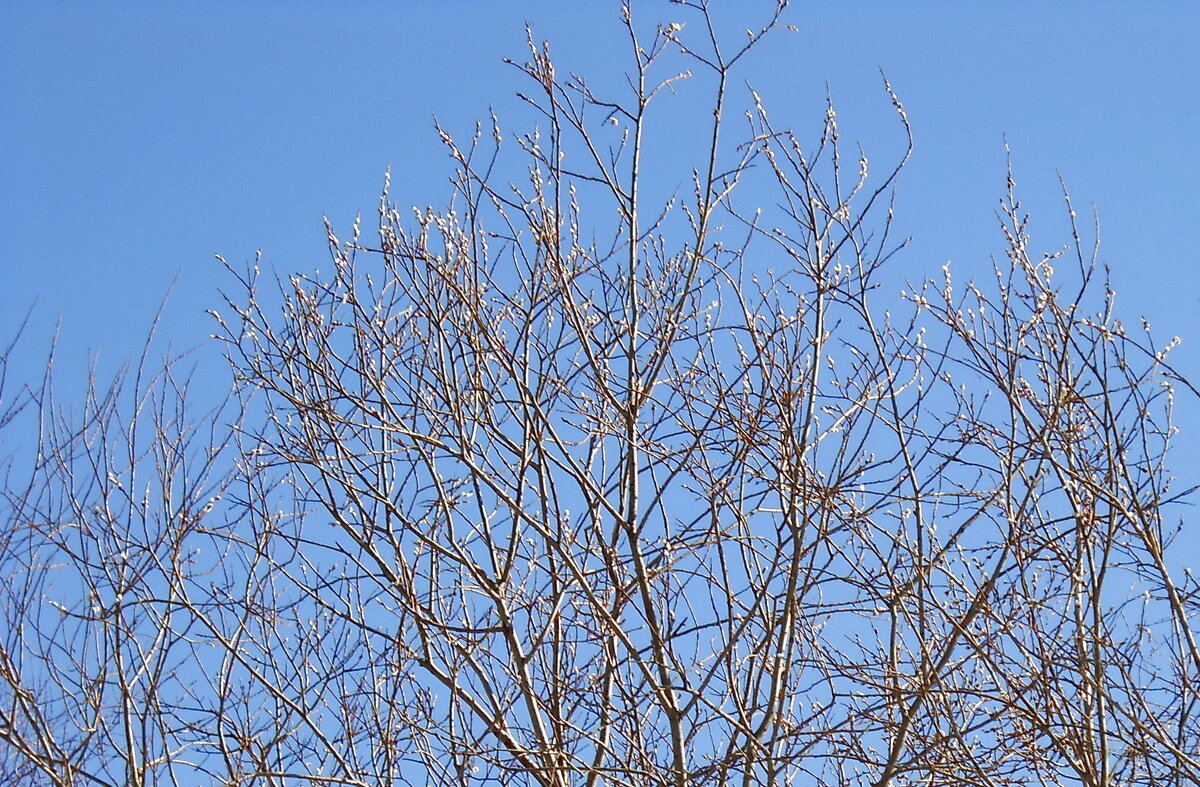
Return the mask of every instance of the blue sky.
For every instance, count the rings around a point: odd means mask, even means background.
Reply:
[[[357,212],[371,225],[386,169],[392,170],[392,200],[401,205],[443,205],[453,167],[434,131],[433,118],[461,137],[493,106],[511,133],[529,117],[513,94],[528,85],[502,58],[526,59],[524,22],[551,41],[560,66],[614,83],[628,60],[616,0],[317,2],[46,2],[8,0],[0,11],[0,338],[8,337],[32,305],[34,316],[15,376],[35,376],[56,322],[62,321],[57,378],[74,392],[97,353],[103,377],[140,351],[149,323],[172,282],[177,280],[157,342],[179,350],[203,343],[213,329],[205,310],[222,306],[219,291],[233,284],[212,255],[240,266],[262,249],[264,263],[283,274],[329,267],[322,217],[327,215],[344,239]],[[1052,251],[1068,239],[1058,174],[1065,179],[1084,218],[1093,203],[1102,214],[1102,260],[1111,265],[1125,323],[1147,314],[1160,342],[1182,334],[1176,365],[1200,381],[1200,256],[1195,217],[1199,209],[1200,3],[1033,2],[795,2],[788,18],[799,31],[770,38],[734,83],[731,104],[743,103],[746,78],[760,91],[775,120],[811,140],[820,132],[827,90],[839,109],[843,139],[860,141],[881,165],[903,141],[879,74],[885,72],[905,105],[917,140],[913,161],[900,180],[895,234],[915,239],[892,263],[895,282],[936,274],[951,260],[958,280],[990,274],[990,258],[1005,249],[995,213],[1005,188],[1005,138],[1011,148],[1020,195],[1034,218],[1035,245]],[[750,0],[713,0],[733,35],[761,18]],[[1191,481],[1200,465],[1200,440],[1186,431],[1175,463]],[[644,25],[673,20],[676,9],[663,0],[635,0]],[[669,135],[687,133],[689,115],[662,116],[666,143],[656,149],[673,162]],[[655,165],[663,190],[687,185],[690,169]],[[1200,425],[1200,402],[1181,396],[1185,426]],[[222,378],[218,349],[210,344],[197,360]]]
[[[450,166],[431,126],[435,114],[450,131],[465,132],[491,106],[515,119],[519,74],[500,59],[523,57],[526,19],[566,64],[583,73],[612,76],[625,66],[615,2],[553,2],[237,3],[7,3],[0,12],[0,209],[3,333],[37,300],[30,340],[40,344],[62,317],[59,375],[80,374],[90,353],[99,352],[103,369],[137,353],[157,305],[178,275],[162,336],[179,349],[200,342],[211,331],[205,314],[227,281],[212,254],[240,264],[262,248],[266,262],[284,271],[309,270],[325,262],[322,215],[345,229],[360,210],[370,221],[386,167],[393,168],[393,196],[399,204],[441,204]],[[1103,260],[1111,263],[1124,314],[1148,314],[1161,338],[1183,334],[1178,361],[1200,374],[1200,261],[1195,236],[1200,160],[1195,141],[1200,113],[1200,5],[1162,2],[1037,4],[796,2],[788,18],[800,31],[773,39],[743,73],[765,95],[774,117],[816,134],[827,84],[840,110],[843,135],[885,152],[899,140],[878,72],[883,69],[904,101],[916,135],[916,156],[900,183],[898,229],[915,242],[896,262],[898,273],[915,279],[952,259],[958,271],[979,272],[1003,249],[994,214],[1004,187],[1004,134],[1012,147],[1019,186],[1046,249],[1064,241],[1058,171],[1082,207],[1094,202],[1103,218]],[[666,2],[640,2],[642,20],[672,18]],[[742,4],[724,3],[730,27],[745,27]]]

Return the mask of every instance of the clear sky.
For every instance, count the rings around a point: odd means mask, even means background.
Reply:
[[[178,275],[163,335],[180,348],[202,341],[224,277],[212,254],[241,263],[262,249],[266,261],[284,271],[309,270],[326,262],[321,216],[346,229],[358,210],[371,219],[386,167],[391,169],[398,204],[441,204],[450,167],[431,125],[435,115],[452,131],[464,132],[493,104],[503,119],[523,83],[502,57],[523,58],[526,19],[573,69],[592,75],[616,74],[625,64],[615,2],[192,2],[36,3],[18,0],[0,8],[0,327],[6,335],[36,298],[32,341],[47,340],[57,318],[63,318],[60,375],[78,372],[91,351],[107,366],[136,353],[160,299]],[[1103,259],[1111,264],[1125,315],[1148,314],[1161,337],[1186,336],[1177,358],[1200,377],[1200,258],[1196,237],[1200,160],[1196,140],[1200,119],[1200,5],[1196,3],[796,2],[788,18],[800,31],[776,37],[743,74],[763,92],[775,117],[816,134],[827,84],[840,110],[843,135],[886,150],[898,137],[879,75],[882,68],[904,101],[916,135],[916,156],[900,183],[898,229],[915,241],[896,263],[912,279],[947,262],[976,273],[1003,247],[994,213],[1004,186],[1003,135],[1008,135],[1023,199],[1035,216],[1035,236],[1051,249],[1064,239],[1057,171],[1062,173],[1080,206],[1097,205],[1103,221]],[[642,19],[671,19],[669,3],[637,2]],[[716,2],[733,18],[752,3]]]
[[[618,81],[629,60],[617,0],[341,0],[111,0],[107,2],[0,0],[0,348],[32,305],[33,319],[12,377],[36,377],[56,323],[62,320],[56,377],[76,392],[97,354],[102,377],[140,352],[152,316],[175,280],[158,344],[179,350],[203,343],[214,330],[205,310],[222,307],[219,290],[234,285],[213,254],[241,266],[262,250],[264,264],[282,273],[329,268],[323,215],[345,239],[358,212],[370,231],[386,169],[392,169],[392,200],[402,206],[445,204],[452,167],[432,120],[464,138],[492,106],[511,133],[529,116],[514,95],[528,84],[503,58],[527,59],[524,23],[550,42],[560,66],[608,82]],[[1018,2],[795,0],[786,20],[799,30],[770,37],[731,86],[734,109],[744,103],[747,79],[762,94],[774,120],[811,140],[820,133],[827,90],[838,108],[843,141],[860,140],[875,162],[888,162],[903,139],[879,72],[883,71],[904,103],[916,140],[914,158],[899,180],[895,236],[913,236],[912,245],[892,261],[895,282],[935,275],[950,260],[958,282],[971,275],[990,278],[990,259],[1006,248],[995,215],[1005,188],[1005,139],[1011,149],[1021,199],[1034,217],[1034,247],[1052,252],[1068,240],[1059,176],[1067,182],[1087,230],[1090,205],[1101,213],[1102,260],[1112,266],[1119,312],[1128,325],[1147,315],[1160,344],[1180,334],[1174,364],[1200,385],[1200,7],[1198,0]],[[1187,483],[1200,476],[1200,401],[1184,395],[1176,467]],[[765,0],[711,0],[734,36],[761,19]],[[678,10],[665,0],[633,0],[643,25],[673,21]],[[662,166],[646,164],[668,189],[689,183],[690,168]],[[223,379],[219,349],[211,343],[195,357]],[[660,119],[670,134],[686,131],[688,115]],[[1194,535],[1176,542],[1192,566],[1197,554]],[[30,446],[0,443],[0,456]],[[1183,512],[1195,528],[1195,508]]]

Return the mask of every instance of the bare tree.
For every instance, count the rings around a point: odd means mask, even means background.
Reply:
[[[190,762],[193,743],[190,687],[204,658],[196,656],[195,621],[177,590],[202,581],[219,555],[200,556],[197,541],[217,503],[236,476],[232,406],[197,413],[190,401],[191,374],[183,357],[169,359],[156,368],[146,355],[103,387],[91,369],[79,410],[56,400],[52,353],[43,379],[36,386],[14,386],[0,424],[9,436],[20,430],[37,438],[18,442],[6,458],[3,510],[6,522],[0,552],[5,580],[0,596],[0,738],[5,743],[3,763],[5,783],[63,785],[142,785],[171,783],[171,775]],[[5,366],[16,348],[10,345],[2,360]]]
[[[3,738],[10,762],[53,784],[113,783],[348,784],[696,785],[700,784],[1179,785],[1200,781],[1195,614],[1200,595],[1168,516],[1187,491],[1171,487],[1172,391],[1194,392],[1146,331],[1128,333],[1114,313],[1114,296],[1068,200],[1066,250],[1037,254],[1011,177],[999,217],[1005,252],[989,282],[919,281],[891,298],[881,276],[904,243],[892,235],[893,190],[913,144],[902,102],[885,81],[901,151],[883,170],[843,143],[832,102],[813,134],[778,124],[740,74],[760,41],[784,28],[782,1],[739,41],[723,39],[706,3],[680,3],[680,19],[646,27],[626,8],[628,86],[611,90],[563,73],[530,31],[523,100],[536,119],[528,132],[509,138],[495,115],[467,141],[438,129],[456,169],[449,206],[401,212],[384,190],[376,237],[328,232],[332,271],[273,280],[229,265],[236,286],[217,319],[240,390],[234,427],[180,428],[184,388],[164,373],[127,422],[93,396],[82,426],[57,426],[33,487],[8,486],[12,532],[1,556],[15,580],[5,607]],[[690,140],[660,135],[660,103],[679,94],[707,101]],[[64,565],[82,596],[50,614],[44,588]],[[148,508],[130,474],[152,456],[161,503]],[[655,165],[667,146],[697,155],[675,179]],[[121,424],[156,423],[147,442]]]

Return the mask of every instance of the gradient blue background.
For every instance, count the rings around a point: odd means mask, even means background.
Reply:
[[[61,316],[58,378],[81,381],[92,353],[105,373],[139,351],[151,318],[174,278],[180,277],[160,335],[178,349],[201,343],[212,330],[204,311],[219,304],[218,289],[230,283],[212,254],[241,265],[262,248],[266,262],[285,272],[327,266],[322,216],[327,214],[343,236],[359,210],[370,228],[385,168],[393,169],[393,198],[399,204],[442,204],[451,167],[431,126],[435,114],[449,130],[465,135],[491,104],[504,117],[523,117],[512,95],[526,84],[501,58],[525,59],[523,23],[531,20],[566,64],[583,73],[615,75],[628,64],[615,2],[423,2],[315,4],[307,2],[5,3],[0,15],[0,335],[7,336],[37,299],[27,347],[44,347]],[[1200,3],[968,3],[796,2],[787,18],[800,32],[776,36],[744,73],[765,96],[775,118],[813,137],[819,132],[827,84],[839,108],[844,138],[859,139],[882,161],[899,139],[878,71],[883,68],[905,103],[916,137],[916,155],[900,183],[898,230],[915,241],[895,262],[900,276],[917,279],[951,259],[960,275],[986,272],[990,255],[1004,251],[994,212],[1004,188],[1004,134],[1011,145],[1021,195],[1035,217],[1035,241],[1048,250],[1066,240],[1057,171],[1066,179],[1086,224],[1089,203],[1100,208],[1104,247],[1128,325],[1147,314],[1161,340],[1184,335],[1175,361],[1200,377],[1200,255],[1197,238],[1200,102]],[[758,3],[717,2],[724,21],[737,30],[758,17]],[[635,9],[645,23],[680,13],[666,2],[638,2]],[[666,176],[687,183],[687,171]]]

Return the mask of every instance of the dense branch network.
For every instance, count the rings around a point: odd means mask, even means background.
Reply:
[[[913,145],[904,105],[885,81],[901,145],[893,164],[879,171],[861,150],[847,155],[832,102],[814,135],[779,125],[753,89],[737,111],[734,87],[757,46],[784,28],[782,1],[740,40],[725,39],[707,2],[678,4],[684,17],[647,28],[625,7],[629,71],[622,85],[563,73],[530,31],[522,106],[535,117],[527,133],[510,138],[495,115],[467,141],[438,128],[456,171],[449,206],[401,212],[385,188],[375,235],[328,233],[331,272],[278,278],[228,265],[233,290],[215,317],[236,385],[222,407],[199,411],[180,359],[138,366],[108,390],[94,385],[78,418],[56,404],[49,382],[18,390],[0,427],[33,423],[40,438],[33,456],[14,455],[6,477],[0,636],[0,768],[12,784],[459,785],[1152,785],[1196,783],[1200,765],[1198,584],[1173,548],[1170,508],[1187,495],[1170,484],[1174,372],[1148,333],[1128,332],[1068,198],[1069,242],[1058,254],[1037,254],[1011,178],[999,216],[1005,252],[990,281],[958,283],[947,268],[889,300],[894,187]],[[693,138],[664,138],[659,107],[665,100],[699,102]],[[677,182],[656,166],[668,148],[695,160]]]

